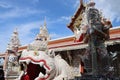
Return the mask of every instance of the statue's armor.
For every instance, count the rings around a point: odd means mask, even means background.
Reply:
[[[104,26],[101,21],[101,15],[99,13],[98,9],[94,8],[95,7],[91,7],[89,8],[88,9],[87,14],[87,18],[89,27],[87,31],[87,35],[88,34],[90,38],[88,39],[89,49],[88,47],[89,56],[89,60],[86,61],[88,61],[87,65],[89,65],[86,67],[90,67],[92,68],[93,76],[95,73],[95,75],[99,74],[100,71],[100,74],[104,72],[103,69],[104,71],[103,67],[104,69],[108,64],[108,56],[107,51],[104,44],[105,38],[105,33],[103,31]]]

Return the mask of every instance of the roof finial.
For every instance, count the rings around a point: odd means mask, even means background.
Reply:
[[[44,25],[46,28],[46,15],[44,21]]]
[[[80,4],[83,4],[83,0],[80,0]]]
[[[88,4],[89,7],[94,7],[95,5],[95,4],[94,0],[90,0]]]
[[[12,32],[15,34],[18,34],[17,28],[15,28],[16,29]]]

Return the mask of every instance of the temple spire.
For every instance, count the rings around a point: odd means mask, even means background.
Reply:
[[[17,28],[16,28],[13,33],[16,34],[18,34]]]
[[[7,50],[12,50],[13,51],[20,46],[20,40],[19,40],[17,28],[14,30],[9,43],[7,47]]]
[[[40,40],[41,36],[42,37],[46,38],[43,40],[50,40],[48,39],[49,37],[49,36],[46,24],[46,19],[45,17],[44,24],[40,26],[40,30],[39,35],[38,33],[35,39],[38,40]]]
[[[40,25],[40,30],[39,34],[41,34],[42,29],[42,25]]]
[[[30,50],[39,50],[37,51],[42,50],[43,51],[47,50],[48,40],[49,42],[49,36],[46,24],[46,20],[45,19],[44,23],[45,24],[40,26],[40,30],[39,34],[37,34],[34,41],[30,44],[29,44],[27,49]]]
[[[45,28],[47,26],[46,22],[46,18],[45,16],[44,23]]]

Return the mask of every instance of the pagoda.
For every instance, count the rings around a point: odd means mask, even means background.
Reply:
[[[16,28],[15,30],[14,30],[9,43],[7,47],[7,49],[5,59],[4,66],[3,67],[5,75],[5,78],[14,77],[18,77],[16,76],[19,72],[19,67],[17,59],[18,59],[19,54],[18,53],[18,49],[20,46],[20,41],[18,36],[18,32]]]
[[[41,24],[40,29],[39,35],[38,33],[35,38],[35,39],[32,43],[28,44],[27,49],[28,50],[42,51],[46,51],[47,49],[47,45],[50,38],[48,32],[46,24],[46,22],[45,20],[43,27]]]
[[[15,29],[12,35],[9,43],[7,47],[7,50],[10,51],[17,52],[17,50],[20,45],[20,41],[18,36],[18,32],[17,29]]]

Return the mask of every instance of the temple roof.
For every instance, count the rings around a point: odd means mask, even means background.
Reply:
[[[65,37],[52,40],[51,39],[48,43],[48,48],[51,49],[55,49],[53,50],[57,51],[72,50],[85,48],[85,47],[88,45],[82,42],[74,42],[74,40],[75,36],[73,35]],[[120,44],[120,26],[116,27],[114,27],[110,29],[110,40],[106,41],[105,44],[108,45],[109,44],[110,45],[114,43],[115,42],[119,42]],[[27,46],[23,46],[19,48],[19,51],[21,51],[27,48]]]
[[[85,48],[89,45],[88,44],[81,42],[74,42],[74,40],[75,36],[73,36],[75,35],[64,38],[53,40],[49,42],[48,47],[50,49],[54,49],[56,51],[72,50]],[[115,42],[120,43],[120,26],[116,27],[114,27],[110,29],[110,40],[106,41],[105,44],[108,45],[114,44]]]
[[[80,0],[80,5],[79,5],[77,10],[72,17],[70,23],[66,26],[69,28],[73,31],[73,29],[75,22],[79,21],[77,19],[79,15],[81,15],[83,9],[84,11],[85,7],[83,4],[83,0]],[[80,22],[82,20],[82,16],[79,20]]]

